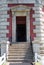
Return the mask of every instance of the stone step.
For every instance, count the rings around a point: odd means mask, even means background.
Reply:
[[[30,49],[9,49],[9,51],[33,51]]]
[[[33,59],[8,59],[8,62],[30,62],[31,64],[32,60]]]
[[[8,59],[32,59],[33,56],[9,56]]]
[[[31,43],[25,42],[16,42],[14,43],[10,43],[13,45],[24,45],[25,44],[26,45]]]
[[[20,47],[22,48],[9,48],[9,50],[22,50],[25,49],[23,50],[30,49],[31,51],[31,48],[24,48]]]
[[[9,51],[29,51],[27,50],[31,51],[31,49],[9,49]]]
[[[26,51],[22,50],[24,51],[9,51],[9,53],[24,53],[33,52],[30,50],[28,51],[24,50]]]
[[[29,44],[14,44],[10,45],[10,47],[29,47],[31,45]]]
[[[32,52],[28,53],[30,52],[14,52],[16,53],[12,52],[7,53],[10,55],[13,54],[18,54],[16,55],[21,54],[19,55],[24,54],[28,54],[26,55],[31,54],[32,54]]]
[[[11,56],[13,55],[7,55],[10,57],[25,57],[25,55],[20,55],[22,56],[16,55]],[[26,57],[30,57],[31,56],[32,57],[34,55],[26,55]]]
[[[13,46],[18,47],[16,46],[20,47],[19,46],[25,47],[26,46],[30,46],[30,44],[18,44],[16,45],[10,45],[10,47],[15,47]]]
[[[21,47],[25,46],[24,47],[26,46],[30,46],[30,44],[14,44],[10,45],[10,47],[14,46],[12,47],[16,46],[14,47],[19,46],[23,46]]]
[[[32,47],[9,47],[9,49],[28,49],[29,48],[30,49]]]
[[[31,55],[33,53],[10,53],[7,55],[20,55],[18,56],[23,55]]]
[[[28,54],[26,55],[30,54],[28,55],[32,54],[32,52],[28,53],[30,52],[14,52],[16,53],[12,52],[14,53],[10,52],[9,55],[21,55],[26,54],[24,55]]]
[[[31,45],[10,45],[10,47],[27,47],[25,46],[29,47]]]

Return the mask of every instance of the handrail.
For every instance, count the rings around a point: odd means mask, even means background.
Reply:
[[[41,62],[42,58],[38,53],[35,53],[35,62]]]
[[[4,53],[4,55],[0,57],[0,65],[1,65],[6,62],[6,53]]]

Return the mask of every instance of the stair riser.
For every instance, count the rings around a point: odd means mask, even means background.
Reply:
[[[25,52],[24,50],[20,51],[16,51],[12,50],[12,52],[10,49],[9,53],[27,53],[26,49]],[[32,52],[30,49],[29,52]]]
[[[25,56],[27,55],[25,54],[9,54],[9,56]],[[27,54],[29,57],[29,55],[32,56],[32,54],[30,55],[31,54]]]
[[[8,62],[30,62],[31,64],[32,60],[33,59],[25,60],[13,60],[9,59]]]

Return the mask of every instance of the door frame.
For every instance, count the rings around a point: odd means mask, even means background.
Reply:
[[[26,16],[26,33],[27,37],[26,35],[27,39],[27,42],[30,42],[30,9],[29,8],[25,6],[23,7],[24,6],[19,6],[18,9],[15,9],[15,7],[13,8],[12,9],[12,42],[16,42],[16,16]],[[17,8],[18,7],[16,7],[16,8]],[[19,8],[20,8],[20,9],[19,10]],[[27,10],[24,10],[25,9]]]
[[[30,13],[31,12],[27,12],[25,13],[24,11],[25,15],[20,14],[23,12],[21,10],[21,13],[17,12],[15,12],[17,13],[12,16],[12,42],[16,42],[16,16],[26,16],[26,32],[27,38],[27,42],[30,42],[30,15],[29,17]]]

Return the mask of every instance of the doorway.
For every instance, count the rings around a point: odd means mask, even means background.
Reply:
[[[26,42],[26,16],[17,16],[16,19],[16,41],[19,42]]]

